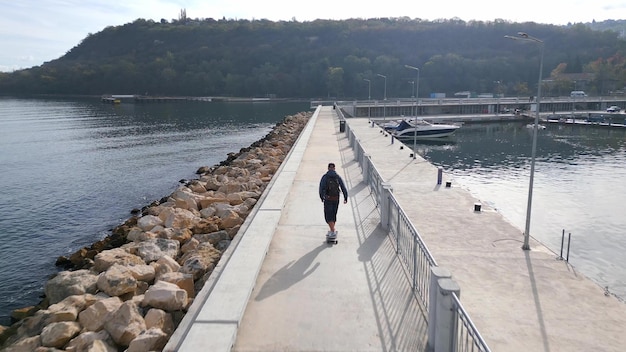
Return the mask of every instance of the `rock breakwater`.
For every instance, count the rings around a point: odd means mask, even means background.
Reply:
[[[163,348],[193,301],[195,295],[204,285],[224,252],[255,205],[310,118],[311,113],[299,113],[285,118],[262,139],[236,153],[231,153],[218,165],[202,167],[197,170],[199,177],[193,180],[182,180],[180,185],[172,194],[141,209],[133,209],[131,217],[104,239],[77,251],[69,257],[60,257],[56,263],[65,269],[45,283],[45,299],[37,306],[18,310],[27,315],[9,327],[0,327],[0,345],[3,351],[157,351]]]

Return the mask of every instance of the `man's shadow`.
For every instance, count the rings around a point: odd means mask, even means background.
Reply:
[[[260,301],[277,293],[285,290],[300,281],[314,272],[321,263],[317,262],[311,267],[314,260],[321,251],[329,246],[325,243],[323,243],[306,254],[296,261],[291,261],[276,272],[264,283],[255,299],[256,301]]]

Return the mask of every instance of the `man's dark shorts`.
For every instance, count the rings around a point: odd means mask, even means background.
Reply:
[[[324,203],[324,215],[326,223],[331,222],[336,222],[336,218],[338,210],[339,205],[339,201],[333,201],[325,200]]]

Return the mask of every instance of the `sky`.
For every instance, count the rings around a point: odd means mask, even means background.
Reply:
[[[626,19],[626,0],[526,0],[517,2],[502,0],[443,0],[417,1],[397,0],[375,1],[335,0],[299,1],[277,0],[125,0],[0,0],[0,72],[7,72],[37,66],[60,57],[77,45],[90,34],[94,34],[108,27],[126,24],[140,18],[155,21],[177,19],[181,10],[185,9],[188,18],[241,19],[265,19],[275,21],[285,20],[310,21],[317,19],[339,20],[353,18],[407,17],[413,19],[432,20],[458,18],[465,21],[490,21],[501,19],[516,22],[532,22],[561,25],[572,23]]]

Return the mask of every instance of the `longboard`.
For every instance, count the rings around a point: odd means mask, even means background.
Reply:
[[[338,231],[335,231],[336,236],[332,238],[328,236],[328,233],[326,236],[326,243],[331,243],[336,244],[338,243],[337,234],[338,236]]]

